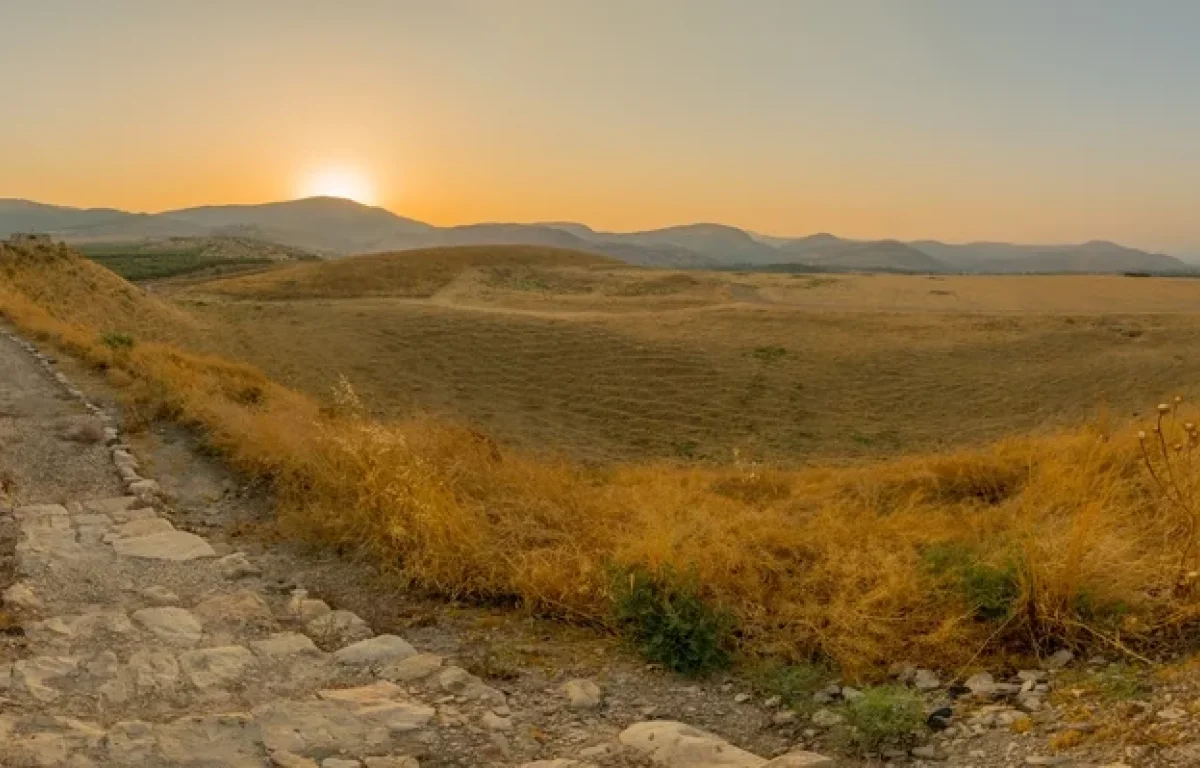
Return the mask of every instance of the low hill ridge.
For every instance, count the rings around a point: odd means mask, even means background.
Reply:
[[[385,209],[338,198],[319,197],[271,203],[203,206],[143,215],[111,209],[81,209],[10,199],[0,201],[0,237],[19,232],[47,232],[73,243],[105,240],[173,237],[235,236],[263,240],[335,257],[355,253],[404,250],[443,246],[507,244],[564,248],[605,255],[636,265],[656,267],[773,269],[777,264],[825,270],[883,270],[946,273],[1102,273],[1147,272],[1165,274],[1192,272],[1192,268],[1174,257],[1099,240],[1067,245],[1023,245],[993,242],[950,244],[937,241],[847,240],[825,232],[800,238],[768,237],[719,223],[686,224],[637,232],[603,232],[575,222],[519,223],[496,222],[440,227],[397,215]]]
[[[243,295],[264,299],[341,298],[372,296],[427,298],[448,284],[465,271],[473,268],[580,267],[615,265],[620,262],[585,252],[554,248],[509,245],[444,247],[362,255],[351,258],[301,263],[284,269],[227,279],[209,285],[209,290],[234,296]]]

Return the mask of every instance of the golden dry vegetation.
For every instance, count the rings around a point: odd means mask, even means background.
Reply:
[[[360,547],[413,584],[451,596],[516,601],[537,612],[603,625],[610,614],[610,577],[617,565],[696,574],[704,599],[734,613],[743,650],[795,659],[828,658],[852,674],[871,676],[899,657],[945,666],[1046,643],[1097,643],[1132,648],[1171,642],[1194,624],[1198,605],[1191,573],[1197,570],[1195,500],[1177,500],[1146,472],[1137,437],[1123,420],[1032,436],[1013,436],[985,446],[851,466],[770,467],[746,461],[706,464],[649,461],[591,466],[527,452],[466,426],[428,417],[380,419],[366,413],[353,389],[341,385],[325,403],[276,383],[248,365],[196,354],[222,330],[250,350],[251,327],[236,312],[261,313],[264,334],[291,324],[314,345],[303,365],[336,369],[338,351],[296,307],[257,301],[233,311],[214,292],[189,289],[178,306],[132,290],[117,277],[62,250],[14,251],[0,252],[0,313],[28,334],[84,358],[125,391],[132,416],[167,416],[195,426],[240,470],[273,480],[284,529],[320,541]],[[660,351],[671,337],[705,366],[703,334],[749,309],[723,277],[697,276],[696,291],[730,292],[729,300],[678,311],[678,317],[638,318],[637,332],[607,314],[649,315],[636,296],[599,296],[596,303],[618,302],[615,312],[579,307],[503,315],[508,323],[536,320],[549,327],[578,328],[562,312],[605,314],[593,322],[614,336],[592,336],[593,346],[618,336]],[[1000,375],[1022,348],[1079,331],[1079,325],[1022,338],[1022,327],[1003,326],[988,369],[920,317],[865,317],[893,339],[979,363],[954,378]],[[1074,339],[1092,339],[1094,355],[1132,339],[1158,345],[1159,354],[1191,357],[1177,326],[1131,336],[1112,331],[1099,318]],[[755,354],[770,323],[795,322],[768,309],[749,329],[714,340],[737,351],[743,366],[779,364],[793,352]],[[459,316],[481,319],[496,315],[497,288],[487,275],[463,274],[445,285],[476,306]],[[867,332],[855,346],[845,325],[825,352],[850,377],[866,350],[887,358],[887,343]],[[372,304],[314,299],[305,312],[365,313],[360,328],[379,315]],[[826,372],[824,404],[861,396],[862,375],[841,384]],[[973,429],[971,390],[955,389],[961,422],[943,421],[944,429]],[[1151,368],[1147,390],[1186,377],[1187,369]],[[104,343],[104,331],[137,335],[133,348]],[[1081,383],[1074,373],[1045,356],[1042,370]],[[1194,489],[1194,466],[1176,463],[1171,470]],[[685,312],[697,322],[686,335],[673,325]],[[1128,386],[1140,382],[1130,366],[1119,370]],[[1067,355],[1077,343],[1060,338],[1055,349]],[[628,364],[619,354],[594,370]],[[831,322],[810,312],[804,323]],[[1080,399],[1066,391],[1054,404]],[[1057,329],[1060,318],[1037,318]],[[853,409],[838,411],[849,424]]]
[[[532,269],[558,266],[613,265],[618,263],[604,257],[551,248],[521,247],[502,249],[483,247],[457,247],[452,248],[379,254],[335,261],[310,262],[290,268],[223,280],[213,285],[213,290],[226,295],[266,299],[349,298],[372,296],[427,297],[444,287],[465,270],[481,266],[502,270],[510,265]]]
[[[503,248],[489,261],[487,249],[448,249],[446,255],[423,252],[351,259],[190,286],[171,297],[208,328],[203,349],[254,364],[287,385],[324,398],[341,375],[349,378],[375,416],[394,418],[424,412],[475,424],[506,444],[594,461],[679,459],[729,462],[734,454],[770,461],[862,459],[985,444],[999,438],[1072,426],[1106,411],[1127,419],[1150,398],[1179,391],[1191,394],[1200,377],[1200,334],[1200,281],[1109,277],[1033,277],[805,276],[648,271],[570,257],[569,252]]]

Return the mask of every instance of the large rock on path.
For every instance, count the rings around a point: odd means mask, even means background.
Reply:
[[[740,749],[712,734],[677,721],[649,721],[633,724],[620,734],[619,739],[621,743],[648,756],[668,768],[763,768],[767,760]]]
[[[202,558],[215,557],[216,553],[208,542],[196,535],[178,530],[160,532],[144,536],[116,539],[112,545],[117,554],[124,556],[182,562]]]

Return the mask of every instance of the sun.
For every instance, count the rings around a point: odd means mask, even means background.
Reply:
[[[314,170],[304,177],[297,191],[300,197],[334,197],[347,199],[366,204],[374,204],[376,200],[374,185],[366,175],[357,169],[346,167],[325,167]]]

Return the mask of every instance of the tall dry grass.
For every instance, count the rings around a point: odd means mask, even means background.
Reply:
[[[238,470],[273,481],[283,527],[299,536],[362,548],[414,586],[462,598],[512,601],[540,613],[604,625],[611,613],[609,576],[614,565],[694,573],[706,599],[734,613],[746,652],[832,659],[851,674],[871,675],[899,658],[950,667],[1011,647],[1099,643],[1131,650],[1170,640],[1196,618],[1196,595],[1180,586],[1180,563],[1191,557],[1178,509],[1148,472],[1134,431],[1096,426],[1048,437],[1009,440],[982,450],[910,458],[867,467],[782,470],[743,465],[711,469],[658,464],[595,469],[532,457],[497,444],[469,427],[426,419],[373,422],[347,387],[329,408],[276,384],[252,368],[146,340],[117,350],[102,343],[100,331],[137,324],[147,313],[169,323],[172,309],[68,254],[14,254],[0,252],[0,313],[29,336],[56,345],[103,371],[126,395],[133,415],[172,418],[199,428]],[[984,602],[1002,599],[1002,616],[980,617]],[[186,317],[172,331],[186,336]]]

